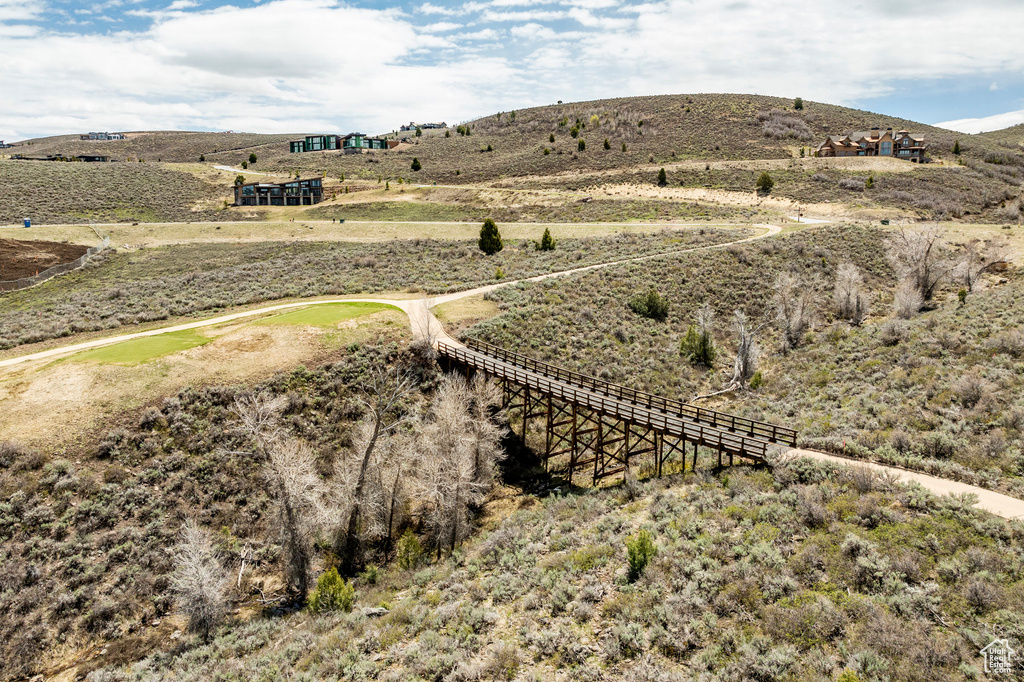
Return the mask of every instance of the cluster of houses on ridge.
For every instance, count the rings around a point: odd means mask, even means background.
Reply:
[[[111,157],[104,155],[70,155],[59,154],[35,157],[22,154],[13,154],[10,158],[14,160],[41,161],[78,162],[109,162]]]
[[[402,125],[399,130],[400,132],[413,131],[417,129],[423,130],[440,129],[444,129],[448,127],[445,122],[429,123],[418,124],[411,122],[407,125]]]
[[[85,141],[105,141],[122,140],[126,139],[124,133],[94,132],[90,132],[80,136],[80,140]]]
[[[886,156],[923,163],[927,147],[923,136],[916,136],[903,129],[894,133],[892,128],[888,128],[883,131],[880,127],[874,127],[868,131],[850,133],[844,136],[831,135],[815,150],[815,156],[822,157],[873,156]]]

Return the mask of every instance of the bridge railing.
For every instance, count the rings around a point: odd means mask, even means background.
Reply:
[[[609,396],[605,396],[514,365],[497,358],[492,358],[470,349],[456,347],[439,340],[438,345],[439,354],[461,364],[567,402],[576,404],[613,417],[681,439],[758,461],[764,461],[769,444],[764,441],[729,432],[637,404],[624,402]]]
[[[745,433],[752,437],[796,447],[796,430],[695,406],[675,400],[653,395],[608,382],[536,360],[472,338],[465,338],[466,346],[478,352],[547,376],[621,400],[664,412],[685,417],[689,420],[721,429]]]

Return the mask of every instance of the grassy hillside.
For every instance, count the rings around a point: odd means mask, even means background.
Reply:
[[[506,312],[476,326],[468,334],[566,367],[657,394],[686,398],[723,389],[731,378],[734,343],[731,320],[734,309],[742,309],[757,323],[768,322],[761,334],[763,384],[756,391],[719,397],[719,408],[761,420],[795,425],[808,446],[889,462],[1024,494],[1024,344],[1024,311],[1015,303],[1024,287],[1020,272],[1004,273],[988,279],[960,305],[955,294],[962,284],[948,281],[931,309],[908,321],[889,319],[896,279],[886,258],[885,234],[876,228],[840,227],[811,228],[775,239],[702,254],[688,254],[658,263],[626,265],[565,279],[503,289],[488,295]],[[794,273],[815,292],[810,330],[797,350],[780,353],[780,332],[775,317],[773,281],[780,272]],[[832,297],[837,268],[846,261],[861,267],[872,299],[872,316],[859,328],[838,321]],[[681,355],[680,344],[699,307],[706,301],[715,309],[720,356],[712,371],[689,365]],[[654,287],[670,301],[669,319],[661,323],[640,317],[627,307],[631,298]]]
[[[750,230],[708,228],[561,240],[555,251],[538,251],[530,240],[509,241],[503,251],[487,258],[472,241],[412,240],[367,244],[336,242],[285,242],[192,244],[122,252],[106,252],[82,269],[26,290],[0,294],[0,349],[91,331],[110,329],[174,317],[208,315],[218,310],[283,298],[406,290],[436,293],[465,289],[480,284],[514,279],[632,256],[737,240],[752,234]]]
[[[708,470],[599,491],[571,490],[545,497],[508,489],[494,492],[476,520],[485,530],[442,561],[407,546],[403,561],[361,574],[352,613],[317,615],[257,604],[258,595],[279,593],[283,553],[275,527],[274,499],[235,411],[236,399],[264,391],[285,397],[281,422],[286,434],[311,444],[319,474],[330,479],[351,451],[359,392],[379,365],[414,363],[392,345],[355,347],[322,369],[300,368],[260,385],[185,390],[138,414],[123,414],[103,440],[62,455],[32,452],[5,442],[0,449],[0,605],[0,680],[75,667],[95,680],[274,678],[303,674],[313,679],[392,679],[397,680],[550,679],[558,669],[578,680],[631,679],[785,680],[835,677],[848,667],[861,680],[970,679],[976,675],[977,651],[995,635],[1024,638],[1024,580],[1020,560],[1024,529],[970,509],[965,499],[936,499],[918,488],[895,486],[864,472],[845,473],[803,461],[781,463],[771,472],[738,468],[714,477]],[[182,631],[169,581],[177,530],[190,517],[214,534],[218,555],[231,576],[232,615],[208,645]],[[651,533],[657,555],[630,580],[625,543],[643,529]],[[419,389],[405,401],[416,412],[432,392],[437,376],[417,369]],[[329,539],[315,542],[314,571],[319,574],[335,560]],[[515,460],[510,469],[528,472],[529,460]],[[236,583],[240,558],[249,566]],[[377,546],[377,563],[389,555]]]
[[[289,134],[224,133],[171,131],[127,132],[127,139],[111,141],[82,141],[78,134],[32,139],[19,142],[6,153],[30,156],[44,156],[52,154],[62,154],[69,156],[84,154],[106,155],[119,161],[176,162],[197,162],[202,154],[214,163],[219,158],[234,158],[244,150],[245,159],[252,152],[258,153],[270,145],[283,145],[287,151],[287,141],[301,136]]]
[[[100,222],[148,222],[233,220],[245,218],[243,213],[223,210],[225,197],[231,192],[228,185],[212,185],[191,174],[152,163],[76,163],[0,160],[0,183],[4,188],[4,199],[0,204],[0,224],[19,223],[25,216],[40,224]]]
[[[1018,220],[1020,187],[1024,174],[1024,159],[1012,130],[971,136],[879,114],[808,101],[797,111],[790,100],[753,95],[696,94],[624,98],[539,107],[491,115],[445,131],[430,130],[393,150],[348,156],[338,151],[289,154],[287,141],[297,136],[216,133],[144,133],[120,142],[80,142],[69,136],[37,140],[11,151],[25,153],[108,153],[116,157],[196,163],[203,154],[207,164],[239,165],[255,152],[259,160],[248,170],[262,173],[324,175],[332,185],[344,179],[383,184],[403,178],[412,183],[451,185],[494,184],[510,187],[597,189],[614,185],[654,186],[659,167],[668,168],[670,187],[752,193],[755,178],[767,167],[777,176],[773,195],[795,201],[838,204],[866,219],[905,217],[996,222]],[[926,137],[934,163],[923,169],[906,163],[846,165],[804,157],[826,136],[874,127],[905,128]],[[666,203],[664,196],[646,198],[664,207],[603,202],[579,210],[573,199],[521,207],[501,215],[508,219],[551,220],[591,219],[623,220],[636,213],[647,219],[693,218],[708,215],[740,217],[738,207],[709,210],[707,200],[690,207]],[[470,201],[422,199],[405,206],[322,208],[334,217],[385,217],[412,215],[412,219],[479,218]],[[35,200],[39,214],[69,215],[51,205],[58,199],[45,194]],[[176,211],[191,207],[194,197],[181,193]],[[32,204],[21,198],[8,206],[20,213]],[[231,178],[224,178],[221,192],[226,194]],[[958,140],[962,154],[951,153]],[[412,171],[414,157],[423,169]],[[136,210],[149,220],[142,204]]]
[[[631,680],[783,681],[817,679],[913,681],[978,679],[982,662],[977,652],[997,633],[1018,640],[1024,633],[1020,527],[1010,528],[965,508],[959,499],[938,501],[918,489],[894,487],[864,474],[847,474],[797,461],[768,471],[733,470],[719,477],[686,475],[626,488],[514,499],[519,509],[446,561],[382,570],[359,580],[353,612],[242,619],[223,628],[210,644],[183,642],[134,664],[110,664],[88,678],[95,681],[304,677],[346,680]],[[625,543],[642,531],[650,532],[657,553],[634,582],[629,578]]]
[[[968,139],[977,139],[982,140],[987,143],[994,143],[1019,153],[1024,146],[1024,124],[1019,124],[1001,130],[993,131],[972,136]]]

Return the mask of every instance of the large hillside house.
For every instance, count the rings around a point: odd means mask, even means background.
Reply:
[[[123,140],[125,139],[124,134],[120,133],[96,132],[91,132],[84,135],[80,135],[80,140],[91,141],[100,141]]]
[[[335,135],[307,135],[304,139],[290,142],[290,152],[295,153],[330,150],[336,150],[340,148],[339,136]]]
[[[318,178],[299,179],[283,183],[256,182],[240,184],[235,186],[235,206],[290,206],[313,205],[321,202],[323,198],[322,180]]]
[[[387,141],[382,138],[377,138],[358,133],[351,133],[345,136],[331,135],[310,135],[301,140],[289,142],[291,153],[296,153],[333,150],[342,150],[347,153],[357,153],[363,150],[382,149],[388,149]]]
[[[360,153],[365,150],[384,150],[388,149],[387,140],[383,138],[379,138],[367,136],[361,133],[350,133],[342,138],[342,148],[345,153]]]
[[[918,162],[924,162],[927,146],[923,136],[913,136],[908,131],[902,130],[894,133],[890,127],[883,131],[878,126],[868,131],[855,132],[844,136],[831,135],[815,150],[815,156],[822,157],[873,156],[888,156]]]

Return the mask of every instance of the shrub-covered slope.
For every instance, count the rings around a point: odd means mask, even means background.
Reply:
[[[961,283],[946,283],[933,309],[907,321],[888,319],[896,281],[886,258],[885,234],[876,228],[839,226],[809,229],[770,240],[717,251],[619,267],[558,280],[503,289],[490,294],[504,312],[467,333],[559,365],[653,393],[685,399],[723,389],[730,381],[734,348],[732,311],[742,308],[756,324],[769,323],[761,333],[763,384],[757,390],[719,397],[719,409],[798,428],[805,444],[846,454],[874,458],[994,487],[1024,491],[1024,339],[1021,335],[1024,313],[1018,303],[1024,283],[1019,274],[1009,273],[988,279],[960,305],[955,295]],[[815,325],[797,350],[782,354],[772,284],[781,272],[793,272],[816,293]],[[874,314],[862,327],[851,327],[837,320],[832,292],[838,266],[847,260],[862,268],[872,297]],[[681,354],[681,341],[705,300],[717,312],[713,329],[721,351],[713,371],[691,366]],[[637,316],[628,306],[630,298],[654,288],[669,300],[669,317],[662,323]]]
[[[732,470],[717,478],[705,474],[652,481],[646,484],[518,501],[519,509],[447,561],[405,570],[390,568],[358,581],[355,608],[349,614],[261,617],[224,627],[208,646],[187,642],[135,664],[112,667],[92,674],[90,680],[171,680],[300,678],[342,680],[467,680],[496,679],[773,681],[819,679],[914,681],[977,679],[983,662],[977,652],[995,637],[1024,638],[1021,530],[967,508],[960,499],[937,500],[917,489],[892,487],[864,473],[845,474],[801,460],[768,471]],[[626,544],[646,530],[657,552],[630,583]]]
[[[707,229],[667,230],[657,234],[622,234],[605,237],[562,240],[554,251],[539,251],[528,241],[511,242],[500,252],[487,258],[474,242],[421,240],[363,244],[344,242],[286,242],[189,244],[127,252],[108,253],[90,262],[86,268],[24,291],[0,294],[0,349],[87,331],[95,331],[289,297],[367,293],[410,288],[435,293],[465,289],[481,283],[515,279],[622,258],[733,241],[753,234],[745,229]]]

